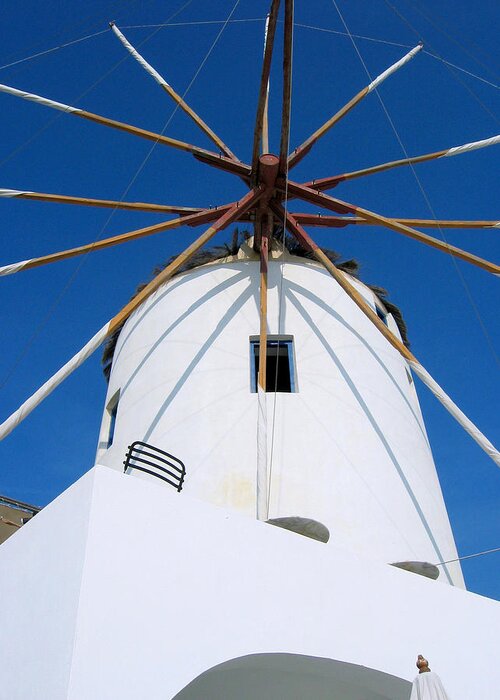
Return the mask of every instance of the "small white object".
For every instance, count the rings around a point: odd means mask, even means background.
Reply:
[[[418,363],[413,361],[409,361],[409,365],[417,375],[432,392],[436,397],[464,429],[477,443],[500,468],[500,453],[493,445],[451,399],[424,368]]]
[[[22,191],[7,189],[0,189],[0,197],[10,198],[20,196],[20,195],[31,194],[31,192],[26,191]]]
[[[478,149],[491,146],[500,143],[500,135],[498,135],[487,139],[478,141],[451,148],[445,153],[442,157],[454,156],[460,154]]]
[[[0,276],[4,276],[17,273],[23,269],[27,264],[34,259],[28,259],[10,264],[0,267]]]
[[[450,700],[450,699],[446,692],[438,675],[432,671],[428,671],[418,675],[413,682],[410,700]]]
[[[165,87],[170,87],[165,79],[144,59],[130,43],[119,29],[113,24],[111,24],[111,29],[129,52],[148,73],[161,85]]]
[[[48,99],[38,95],[19,90],[3,84],[0,84],[0,92],[4,92],[48,107],[62,111],[72,113],[78,113],[83,111],[79,109],[59,102]]]
[[[106,337],[109,327],[109,322],[99,330],[81,350],[76,354],[15,411],[9,418],[0,425],[0,440],[7,436],[20,423],[65,379],[87,359],[102,343]]]
[[[382,73],[371,82],[368,87],[368,93],[375,89],[386,79],[404,65],[415,56],[418,52],[422,50],[424,44],[419,44],[411,50],[404,56],[398,61],[391,66]]]

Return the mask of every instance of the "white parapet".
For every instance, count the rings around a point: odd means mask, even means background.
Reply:
[[[399,700],[409,697],[417,653],[425,653],[452,700],[496,700],[500,683],[500,668],[497,662],[500,604],[492,601],[356,555],[246,517],[161,487],[99,465],[44,509],[0,547],[0,671],[2,696],[11,700],[39,697],[54,700],[138,700],[253,700],[257,697],[300,697],[320,700],[340,696],[348,700]],[[281,695],[273,691],[279,681]]]

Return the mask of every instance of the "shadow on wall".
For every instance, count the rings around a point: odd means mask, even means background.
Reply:
[[[399,477],[416,511],[434,549],[439,562],[444,562],[444,558],[425,515],[415,494],[407,478],[403,467],[399,462],[390,444],[369,408],[361,393],[337,355],[311,317],[300,303],[294,293],[290,290],[289,297],[292,304],[296,307],[324,347],[337,367],[341,375],[351,390],[359,405],[366,416],[374,431],[381,442]],[[443,566],[444,572],[450,584],[453,585],[453,580],[447,567]],[[339,318],[334,312],[330,310],[332,314]]]
[[[200,675],[175,696],[173,700],[251,700],[258,698],[277,700],[331,700],[336,697],[345,700],[407,700],[411,691],[411,683],[407,680],[365,667],[329,659],[293,654],[271,654],[250,655],[230,660],[211,668]]]

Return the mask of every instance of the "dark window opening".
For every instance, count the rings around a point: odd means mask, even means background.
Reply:
[[[386,326],[388,325],[387,320],[387,312],[385,312],[377,303],[375,307],[376,308],[376,312],[378,316],[383,322]]]
[[[295,375],[293,351],[293,339],[274,338],[270,337],[267,342],[266,367],[266,392],[276,392],[293,393],[296,391],[295,384]],[[251,388],[252,392],[257,392],[257,382],[259,365],[260,347],[260,340],[250,339],[251,351]]]
[[[107,409],[109,416],[109,420],[108,435],[106,447],[109,448],[113,443],[114,436],[116,423],[117,412],[119,400],[120,392],[118,391],[111,400],[108,404]]]

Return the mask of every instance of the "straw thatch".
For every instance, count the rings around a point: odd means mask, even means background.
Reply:
[[[199,251],[194,255],[177,271],[176,275],[212,262],[232,256],[236,256],[242,243],[250,238],[251,234],[245,230],[240,232],[237,227],[234,231],[230,242]],[[375,293],[387,311],[393,316],[405,345],[409,347],[406,324],[398,307],[387,299],[388,293],[385,289],[372,285],[366,285]],[[123,323],[108,339],[104,347],[102,359],[104,378],[109,379],[116,344],[122,328]],[[355,277],[359,277],[359,263],[352,259],[342,261],[340,254],[332,250],[322,248],[323,253],[335,264],[337,268]],[[308,259],[315,260],[314,255],[302,247],[295,238],[286,234],[284,240],[285,247],[291,255]],[[282,227],[275,227],[270,243],[271,250],[281,247],[283,240],[283,231]],[[176,254],[153,270],[153,278],[177,258]],[[144,282],[138,286],[134,296],[142,290],[148,283]]]

